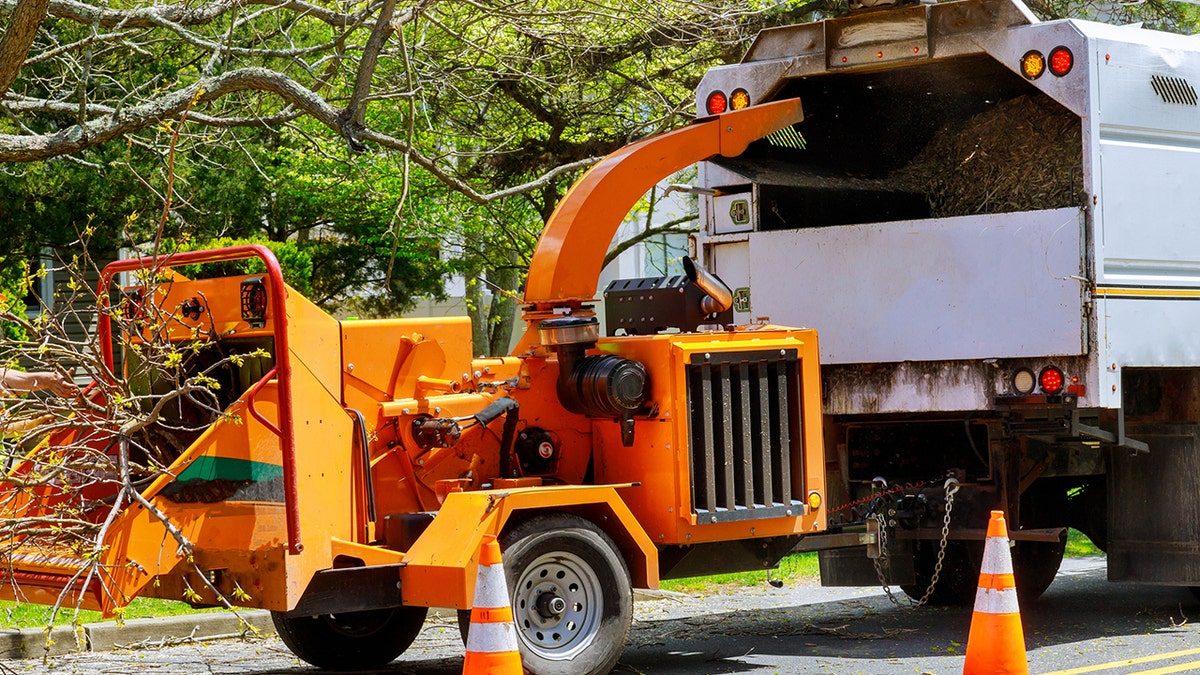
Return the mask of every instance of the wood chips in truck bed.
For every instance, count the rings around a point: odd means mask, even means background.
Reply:
[[[1025,95],[997,103],[989,109],[964,121],[952,122],[941,128],[910,164],[890,177],[926,194],[933,217],[1012,212],[1065,207],[1078,203],[1082,144],[1080,119],[1045,96]]]

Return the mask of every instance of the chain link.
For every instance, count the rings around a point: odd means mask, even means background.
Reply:
[[[877,576],[888,599],[897,606],[907,605],[913,608],[926,604],[934,591],[942,570],[948,538],[954,497],[961,485],[955,478],[949,478],[944,482],[945,498],[945,505],[943,523],[937,556],[929,585],[921,598],[915,602],[909,598],[906,603],[897,598],[891,590],[884,570],[888,550],[887,546],[888,538],[887,532],[889,524],[884,513],[878,513],[873,516],[879,526],[878,534],[880,549],[880,555],[874,561]]]

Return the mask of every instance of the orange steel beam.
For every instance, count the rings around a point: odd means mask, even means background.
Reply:
[[[743,153],[750,143],[785,127],[803,121],[800,99],[788,99],[747,108],[698,121],[689,126],[636,142],[613,153],[590,169],[568,192],[551,215],[532,258],[526,285],[525,303],[536,308],[590,300],[595,296],[604,258],[614,235],[626,216],[644,194],[661,180],[692,164],[717,155],[731,157]]]

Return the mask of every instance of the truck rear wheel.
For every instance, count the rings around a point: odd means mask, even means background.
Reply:
[[[272,612],[272,620],[282,641],[296,656],[310,664],[325,669],[344,671],[362,670],[386,665],[404,652],[417,636],[426,618],[428,607],[399,607],[398,608],[324,615],[291,617],[282,612]]]
[[[1012,549],[1014,576],[1019,602],[1029,602],[1038,599],[1048,588],[1055,578],[1065,552],[1065,542],[1049,542],[1019,541]]]
[[[611,539],[591,522],[569,514],[545,514],[521,523],[500,537],[506,576],[509,587],[522,662],[526,672],[536,675],[598,675],[610,672],[623,652],[632,621],[632,585],[626,565]],[[459,621],[464,640],[469,632],[470,611],[460,611]]]
[[[946,553],[937,583],[927,602],[934,606],[972,606],[975,600],[982,560],[984,542],[967,540],[947,541]],[[1036,600],[1046,591],[1055,578],[1065,552],[1065,542],[1047,542],[1019,541],[1011,550],[1013,567],[1019,602],[1026,603]],[[901,585],[902,590],[911,598],[918,601],[926,591],[936,563],[937,542],[921,541],[914,546],[914,564],[917,584]]]
[[[979,577],[980,562],[982,558],[982,543],[962,540],[947,541],[942,566],[938,573],[938,579],[926,602],[932,606],[969,606],[974,600]],[[913,560],[916,584],[910,585],[901,585],[901,589],[915,601],[919,601],[927,592],[936,567],[939,542],[928,540],[914,541]]]

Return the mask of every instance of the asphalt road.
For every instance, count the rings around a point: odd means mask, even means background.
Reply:
[[[961,672],[971,617],[971,609],[894,607],[878,589],[822,589],[813,584],[789,584],[779,590],[766,586],[706,597],[672,596],[638,603],[633,631],[617,672],[655,674],[781,674],[947,675]],[[1187,589],[1109,584],[1104,579],[1103,559],[1070,559],[1043,599],[1021,609],[1031,674],[1075,675],[1084,672],[1118,675],[1159,675],[1178,672],[1200,672],[1200,602]],[[298,662],[275,637],[248,641],[229,640],[152,649],[66,656],[49,660],[12,660],[2,663],[14,671],[59,675],[82,673],[182,673],[276,675],[318,672]],[[381,673],[460,674],[463,650],[453,619],[433,618],[408,652]]]

